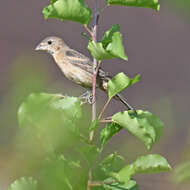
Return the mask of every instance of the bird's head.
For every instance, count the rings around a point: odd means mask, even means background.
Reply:
[[[68,47],[62,39],[57,37],[49,37],[45,38],[41,43],[39,43],[35,49],[36,50],[46,51],[51,54],[53,55],[54,54],[58,53],[62,48],[67,47]]]

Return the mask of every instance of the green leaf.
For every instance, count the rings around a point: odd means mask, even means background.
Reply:
[[[85,158],[88,162],[91,166],[92,165],[94,161],[95,161],[97,157],[100,153],[100,150],[99,149],[96,145],[86,144],[81,147],[80,148],[78,151],[83,154]]]
[[[116,25],[113,25],[111,29],[105,32],[105,33],[102,39],[102,43],[104,46],[105,49],[108,45],[108,44],[112,42],[112,37],[114,34],[115,33],[120,31],[120,26],[118,24],[114,24]]]
[[[100,135],[101,143],[102,147],[109,141],[111,137],[112,137],[119,132],[122,128],[122,127],[115,123],[111,123],[107,124],[105,128],[102,130]]]
[[[77,119],[81,118],[82,115],[81,104],[79,99],[74,97],[65,97],[59,94],[36,93],[33,93],[23,102],[19,108],[18,115],[19,121],[19,125],[22,127],[29,125],[37,126],[40,125],[46,125],[51,119],[50,120],[52,113],[55,117],[54,111],[57,115],[56,121],[57,120],[60,120],[62,124],[63,122],[64,124],[65,120],[70,123],[73,123],[73,119]],[[51,118],[53,119],[54,122],[56,120],[55,119]],[[72,118],[72,121],[68,121],[71,120]]]
[[[84,1],[85,0],[55,0],[51,1],[51,4],[43,9],[43,13],[45,18],[55,18],[59,19],[63,21],[68,20],[81,23],[82,24],[88,25],[92,18],[92,12],[91,10]]]
[[[138,158],[137,159],[135,162],[122,168],[118,173],[114,173],[114,174],[112,177],[105,180],[105,183],[110,185],[104,185],[105,189],[117,190],[118,189],[128,189],[133,190],[131,189],[136,189],[138,190],[138,186],[137,186],[135,181],[133,180],[132,179],[135,174],[142,173],[154,173],[170,171],[172,169],[171,168],[166,159],[159,155],[145,155],[147,156],[142,156]],[[114,182],[114,180],[115,178],[117,182]],[[113,183],[108,184],[110,183],[108,182],[112,182],[113,180]]]
[[[104,181],[107,183],[108,183],[108,184],[103,185],[103,187],[107,190],[139,190],[138,185],[137,187],[136,181],[132,180],[128,181],[127,183],[123,183],[115,182],[110,184],[109,183],[111,180],[113,181],[113,179],[111,178]]]
[[[79,178],[77,174],[78,173],[80,172],[81,167],[79,161],[75,161],[68,159],[67,159],[62,155],[51,154],[51,155],[47,157],[44,161],[42,166],[39,171],[40,184],[43,188],[42,189],[52,190],[53,189],[66,189],[71,190],[75,189],[73,188],[74,182],[71,180],[75,179],[76,183]]]
[[[90,41],[92,40],[92,38],[88,36],[85,32],[81,32],[81,35],[85,38]]]
[[[135,173],[134,167],[131,163],[131,165],[128,165],[121,169],[118,173],[117,179],[121,182],[128,183],[131,179],[132,177]]]
[[[113,32],[112,41],[112,42],[107,45],[106,50],[110,54],[117,58],[117,57],[127,61],[128,59],[128,57],[126,56],[124,48],[122,44],[122,34],[119,32],[115,32],[114,34]]]
[[[103,60],[115,58],[114,56],[109,53],[103,48],[103,44],[101,42],[97,43],[93,41],[90,41],[88,45],[88,48],[92,55],[92,56],[98,60],[102,61]]]
[[[37,190],[37,181],[31,178],[26,178],[22,177],[22,178],[17,180],[13,183],[12,183],[8,189],[9,190]]]
[[[131,180],[134,175],[140,173],[154,173],[170,171],[171,169],[171,168],[166,159],[159,155],[145,155],[147,156],[142,156],[138,158],[137,159],[134,163],[131,164],[126,166],[119,171],[116,176],[118,181],[128,185],[128,188],[134,187],[136,184],[136,182],[132,180]]]
[[[21,105],[19,109],[18,114],[19,124],[22,130],[30,130],[31,136],[36,137],[40,145],[44,146],[43,148],[47,149],[47,151],[51,151],[58,146],[63,144],[66,145],[66,142],[71,143],[71,140],[76,134],[77,136],[79,131],[78,126],[79,119],[82,117],[82,112],[81,103],[79,99],[74,97],[63,97],[62,95],[56,94],[36,93],[38,94],[32,94],[28,97],[26,99]],[[63,141],[64,138],[64,143]]]
[[[130,110],[131,111],[120,112],[115,114],[112,118],[113,121],[122,127],[126,129],[135,136],[139,139],[146,145],[147,149],[150,149],[153,144],[158,140],[162,133],[163,127],[163,123],[155,116],[151,113],[147,111],[137,110],[137,114]]]
[[[115,153],[109,155],[101,162],[100,166],[103,172],[108,176],[114,176],[114,173],[118,172],[125,164],[125,161],[123,157],[119,155],[115,152]]]
[[[159,155],[155,154],[154,155],[150,154],[151,155],[142,156],[138,158],[137,159],[133,164],[135,170],[135,174],[140,173],[154,173],[170,171],[171,170],[171,166],[170,166],[165,158]]]
[[[113,98],[113,97],[127,88],[140,81],[140,75],[137,75],[132,79],[128,77],[122,72],[118,74],[110,80],[109,79],[108,86],[108,93],[109,99]]]
[[[106,0],[108,5],[113,5],[128,6],[139,7],[150,8],[154,9],[158,11],[160,10],[160,5],[158,0]]]
[[[115,58],[120,58],[126,60],[128,60],[128,57],[126,56],[122,40],[122,36],[120,32],[120,28],[119,25],[113,25],[111,29],[106,32],[101,42],[98,42],[90,41],[88,45],[88,48],[92,55],[98,60],[103,60]]]
[[[99,121],[100,120],[96,119],[91,123],[89,130],[91,132],[96,130],[97,128],[98,130],[99,125]]]

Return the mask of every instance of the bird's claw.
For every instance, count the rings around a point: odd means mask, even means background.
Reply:
[[[84,104],[85,103],[89,102],[87,103],[92,104],[95,103],[93,101],[93,97],[91,92],[90,91],[86,91],[85,93],[78,97],[84,100]]]

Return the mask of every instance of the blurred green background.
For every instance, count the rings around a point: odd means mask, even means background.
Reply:
[[[190,135],[189,125],[190,121],[189,112],[189,104],[190,90],[189,86],[190,78],[190,50],[189,46],[190,42],[190,1],[186,0],[160,0],[162,10],[158,13],[150,9],[118,7],[112,7],[105,9],[100,19],[99,40],[106,29],[110,29],[112,24],[120,24],[129,61],[127,62],[118,59],[107,61],[103,64],[103,69],[114,75],[122,71],[131,77],[140,72],[142,78],[141,82],[129,89],[125,94],[129,101],[135,108],[148,110],[160,117],[165,123],[164,135],[161,139],[153,148],[150,153],[158,153],[166,157],[171,165],[174,167],[184,161],[190,160],[190,153],[189,149]],[[17,111],[19,106],[26,97],[32,92],[61,93],[76,96],[82,94],[85,90],[67,80],[62,74],[50,56],[44,53],[35,52],[34,48],[43,38],[53,35],[61,37],[73,48],[78,50],[86,55],[91,56],[86,47],[88,42],[80,34],[84,30],[80,24],[68,22],[63,23],[52,19],[45,21],[41,12],[43,7],[48,4],[48,1],[23,1],[25,0],[15,1],[7,0],[1,2],[0,11],[0,52],[1,57],[0,66],[0,179],[0,190],[4,190],[15,178],[26,175],[31,172],[31,168],[27,168],[29,158],[36,147],[32,146],[24,153],[20,153],[15,147],[16,138],[19,130],[17,118]],[[124,156],[128,162],[134,161],[137,156],[148,153],[143,144],[130,135],[125,132],[121,132],[108,144],[105,154],[116,150]],[[185,190],[190,188],[188,184],[183,185],[174,183],[170,174],[160,174],[141,176],[137,176],[137,181],[141,190],[157,190],[162,189]],[[113,100],[108,115],[122,109],[126,109],[119,103]],[[98,109],[105,101],[106,95],[98,90]],[[93,7],[93,1],[88,0],[89,7]],[[104,6],[104,0],[100,3]],[[88,105],[85,109],[89,110]]]

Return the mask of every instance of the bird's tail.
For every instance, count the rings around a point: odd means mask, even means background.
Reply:
[[[116,99],[118,99],[126,106],[128,110],[131,110],[136,111],[127,101],[125,97],[124,98],[121,94],[117,94],[116,97]]]

